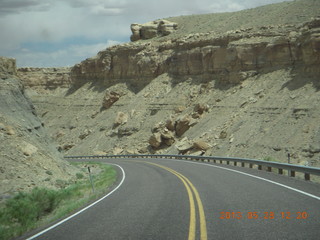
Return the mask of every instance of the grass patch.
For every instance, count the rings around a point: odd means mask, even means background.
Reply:
[[[75,211],[94,199],[96,199],[107,192],[108,187],[112,185],[116,179],[116,170],[106,164],[89,162],[91,163],[71,163],[83,169],[81,173],[77,173],[76,177],[77,181],[72,184],[67,184],[61,180],[58,180],[58,184],[60,188],[56,190],[36,187],[30,193],[20,192],[0,206],[0,240],[10,239],[38,227],[46,225]],[[93,194],[87,170],[87,165],[94,169],[92,173],[95,191]]]

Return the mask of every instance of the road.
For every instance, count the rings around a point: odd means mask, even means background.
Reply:
[[[110,239],[131,239],[135,240],[168,239],[176,240],[209,239],[319,239],[320,233],[320,184],[309,182],[258,170],[215,164],[205,164],[188,161],[157,159],[120,159],[110,160],[103,160],[103,162],[117,164],[116,168],[119,173],[118,188],[105,198],[89,208],[50,230],[46,230],[38,236],[33,232],[29,234],[30,239],[62,240],[67,239],[87,240]]]

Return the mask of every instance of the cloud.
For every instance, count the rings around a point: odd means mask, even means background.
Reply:
[[[61,64],[73,64],[96,54],[99,50],[99,44],[107,43],[113,39],[119,42],[129,41],[130,33],[130,24],[134,22],[143,23],[161,18],[190,14],[199,14],[203,13],[233,11],[254,7],[265,4],[279,2],[283,0],[225,0],[221,1],[203,0],[163,0],[159,1],[153,0],[0,0],[0,55],[17,58],[18,65],[47,66]],[[84,59],[79,59],[81,54]]]
[[[72,45],[63,47],[63,48],[52,51],[46,52],[48,51],[34,51],[26,48],[22,48],[17,51],[14,56],[17,60],[17,65],[20,67],[51,67],[72,66],[76,63],[80,62],[86,58],[95,56],[98,52],[111,46],[119,43],[118,41],[110,40],[106,43],[86,44]]]
[[[116,15],[121,15],[119,14],[123,13],[124,9],[120,8],[110,8],[102,6],[97,6],[93,8],[92,8],[91,12],[96,15],[105,15],[109,16]]]
[[[48,11],[52,5],[52,1],[48,0],[42,0],[44,1],[38,0],[0,0],[0,16],[6,15],[9,14],[17,14],[22,12],[31,11]]]

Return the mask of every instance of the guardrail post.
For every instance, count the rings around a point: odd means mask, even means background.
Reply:
[[[226,161],[226,164],[229,165],[229,161]]]
[[[291,170],[290,173],[290,177],[295,177],[295,171]]]
[[[237,162],[235,160],[234,162],[234,166],[237,166]]]
[[[220,161],[221,165],[223,162],[221,159]]]
[[[243,161],[241,164],[241,167],[245,167],[245,163]]]
[[[267,167],[267,171],[270,172],[272,171],[272,167]]]
[[[249,163],[249,168],[253,168],[253,164],[251,163]]]
[[[304,177],[306,181],[310,181],[310,174],[309,173],[305,173],[304,176]]]
[[[262,165],[258,165],[258,170],[262,170]]]
[[[283,169],[279,168],[278,170],[278,174],[281,174],[282,176],[283,172]]]

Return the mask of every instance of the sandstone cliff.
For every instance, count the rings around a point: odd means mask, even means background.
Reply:
[[[57,68],[31,68],[19,68],[17,72],[17,76],[18,76],[27,88],[31,88],[35,90],[53,90],[57,88],[69,88],[71,85],[70,70],[72,69],[67,67]]]
[[[86,60],[72,68],[72,76],[74,84],[89,81],[94,81],[109,86],[118,82],[124,82],[142,86],[149,83],[152,79],[162,74],[166,73],[176,78],[184,78],[190,76],[200,76],[209,80],[213,78],[225,83],[239,83],[253,74],[269,72],[288,67],[294,67],[306,72],[319,72],[320,40],[320,19],[316,19],[298,26],[275,26],[263,27],[256,31],[252,29],[241,29],[217,35],[213,33],[193,34],[181,38],[164,41],[150,41],[118,45],[101,52],[94,58]]]

